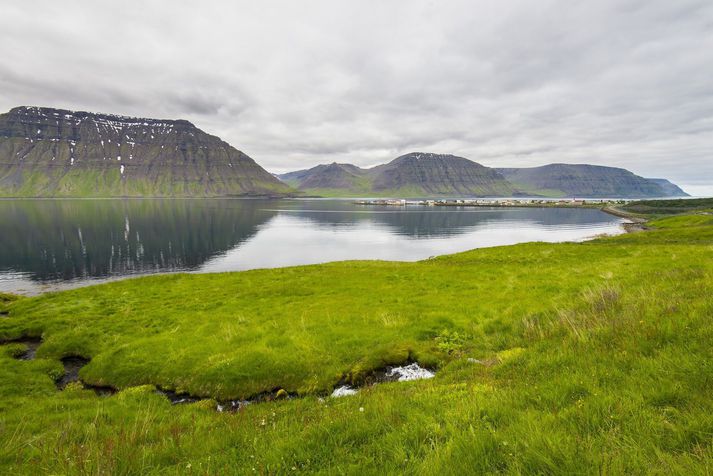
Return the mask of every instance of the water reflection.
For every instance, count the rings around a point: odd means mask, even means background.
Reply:
[[[186,270],[194,269],[215,254],[230,249],[254,235],[258,227],[275,214],[243,201],[181,200],[33,200],[29,201],[0,201],[0,220],[3,230],[0,240],[0,270],[28,273],[32,279],[40,281],[104,277],[148,272]]]
[[[489,207],[438,207],[416,206],[401,207],[385,206],[359,206],[346,201],[334,201],[318,200],[312,201],[296,200],[279,204],[283,207],[270,209],[278,213],[312,220],[316,225],[323,224],[328,226],[355,225],[370,221],[387,225],[392,233],[417,238],[451,236],[466,233],[473,227],[480,227],[492,223],[524,221],[545,227],[558,226],[576,226],[587,227],[618,223],[617,219],[592,209],[515,208]]]
[[[370,259],[412,261],[477,248],[537,241],[553,242],[582,240],[601,234],[616,234],[621,232],[620,221],[595,210],[528,209],[523,212],[519,210],[473,211],[455,209],[441,212],[417,211],[380,213],[370,216],[356,214],[352,220],[335,221],[325,220],[322,214],[318,220],[313,214],[302,215],[283,212],[270,220],[269,225],[261,228],[254,238],[222,255],[210,260],[200,268],[201,273],[308,264],[343,260]]]
[[[70,287],[96,279],[155,272],[187,271],[210,272],[294,265],[351,259],[413,260],[480,247],[531,241],[555,241],[578,240],[598,234],[620,232],[620,220],[595,210],[555,209],[409,207],[366,207],[339,200],[34,200],[0,201],[0,290],[31,293],[45,290],[41,283],[52,283],[52,288]]]

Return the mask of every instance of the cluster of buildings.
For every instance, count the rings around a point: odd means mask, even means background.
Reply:
[[[353,203],[363,205],[377,205],[400,206],[414,205],[427,206],[555,206],[564,207],[592,205],[605,205],[624,204],[629,201],[621,199],[578,199],[574,198],[570,199],[519,199],[508,198],[504,199],[445,199],[439,200],[431,199],[423,200],[389,199],[360,200]]]

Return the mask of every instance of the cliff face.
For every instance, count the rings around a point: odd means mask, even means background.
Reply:
[[[0,196],[37,197],[105,197],[138,196],[189,197],[225,196],[278,195],[290,192],[290,188],[263,169],[252,159],[220,139],[201,131],[188,121],[147,119],[34,107],[18,107],[0,116]]]
[[[664,197],[686,197],[690,195],[683,191],[680,187],[666,179],[650,178],[646,179],[653,182],[657,184],[662,188],[665,193]]]
[[[511,169],[498,169],[512,184],[530,194],[541,194],[555,196],[602,198],[634,198],[683,196],[687,195],[675,185],[664,186],[660,181],[644,178],[624,169],[583,164],[551,164],[542,167]]]

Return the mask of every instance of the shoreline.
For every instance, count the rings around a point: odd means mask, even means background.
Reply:
[[[601,208],[601,211],[610,215],[629,220],[629,223],[623,223],[622,225],[626,233],[636,233],[645,231],[649,229],[646,225],[648,219],[633,213],[624,211],[616,207],[611,207],[608,206]]]
[[[4,293],[27,297],[35,297],[52,293],[68,291],[91,286],[97,286],[123,280],[165,275],[180,274],[211,274],[236,273],[270,269],[290,268],[295,266],[289,265],[288,266],[266,267],[229,271],[221,271],[209,273],[189,269],[169,271],[160,271],[93,278],[84,280],[76,279],[67,281],[49,282],[44,283],[28,282],[28,287],[13,290],[7,289],[0,289],[0,293]],[[573,208],[599,209],[604,212],[618,217],[632,220],[632,223],[621,223],[622,234],[631,233],[646,230],[641,223],[634,223],[634,217],[626,216],[626,212],[609,210],[599,207],[565,206],[552,206],[546,207],[534,205],[522,208]],[[446,253],[435,256],[440,256],[499,246],[516,246],[521,243],[477,247],[452,253]],[[569,242],[581,242],[593,240],[602,237],[599,235],[592,235]],[[296,266],[315,266],[338,262],[338,261],[320,262],[300,265]],[[383,260],[383,261],[406,262],[414,262],[425,261],[431,258],[413,260]],[[500,206],[504,208],[521,208],[518,206]],[[477,205],[479,206],[492,208],[492,205]],[[555,243],[565,243],[569,241],[560,241]]]
[[[640,215],[622,210],[616,206],[632,201],[628,199],[584,199],[580,200],[574,199],[570,200],[554,199],[549,200],[541,199],[482,199],[464,200],[460,199],[452,200],[416,200],[394,199],[376,199],[374,200],[359,200],[352,202],[356,205],[400,207],[413,206],[460,207],[507,208],[549,208],[572,209],[596,209],[613,216],[629,220],[631,223],[623,223],[622,226],[626,233],[634,233],[648,229],[645,225],[648,220]]]

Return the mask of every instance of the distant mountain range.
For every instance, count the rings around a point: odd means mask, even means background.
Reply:
[[[640,177],[625,169],[610,167],[581,164],[551,164],[545,166],[530,168],[503,168],[497,169],[514,186],[526,194],[532,194],[559,197],[564,196],[617,198],[621,197],[630,198],[688,196],[679,187],[665,179],[651,179]]]
[[[406,196],[413,197],[449,195],[512,196],[516,191],[497,170],[488,168],[464,158],[448,155],[424,153],[410,153],[397,158],[391,162],[368,169],[363,169],[350,164],[337,164],[319,165],[311,169],[294,172],[277,176],[284,182],[308,194],[327,196],[339,195],[374,196]]]
[[[245,154],[215,136],[207,134],[188,121],[148,119],[35,107],[17,107],[0,116],[0,197],[117,197],[121,196],[164,197],[191,197],[284,195],[294,191],[266,171]]]
[[[514,196],[606,198],[639,198],[688,196],[679,187],[665,179],[646,179],[621,168],[587,165],[554,164],[532,168],[489,168],[465,158],[449,155],[415,152],[401,156],[386,164],[366,169],[349,164],[326,164],[277,176],[285,183],[300,190],[304,195],[327,196],[431,197],[444,196],[487,196],[491,197]]]
[[[276,176],[267,172],[248,156],[217,137],[207,134],[188,121],[148,119],[35,107],[17,107],[0,116],[0,197],[215,197],[238,196],[286,196],[297,193],[309,196],[346,196],[363,197],[514,196],[640,198],[687,196],[680,188],[664,179],[646,179],[623,169],[588,165],[555,164],[532,168],[489,168],[465,158],[451,155],[415,152],[401,156],[386,164],[366,169],[349,164],[332,163]]]

